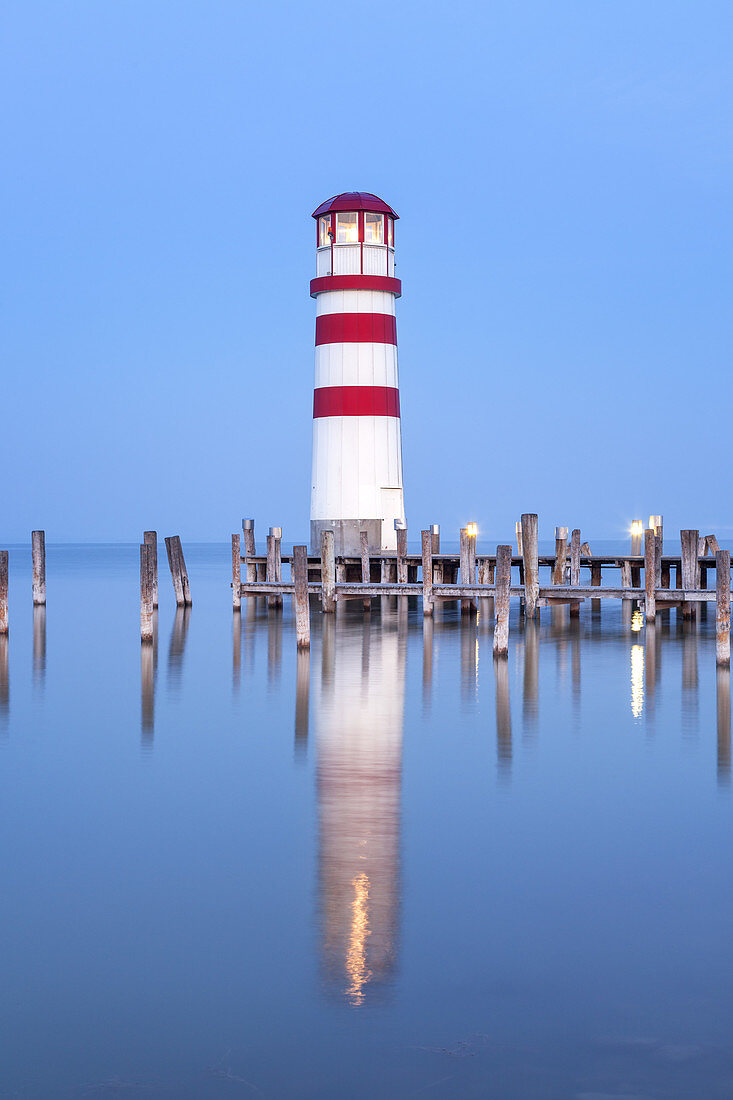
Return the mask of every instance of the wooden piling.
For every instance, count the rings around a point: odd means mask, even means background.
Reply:
[[[644,542],[645,601],[645,618],[647,622],[655,622],[655,615],[656,558],[655,547],[655,532],[650,528],[645,531]]]
[[[254,519],[250,518],[244,518],[242,522],[244,545],[244,555],[247,559],[246,566],[246,577],[247,583],[254,583],[257,579],[257,564],[248,560],[256,556],[256,547],[254,523]]]
[[[525,616],[530,619],[534,619],[536,615],[536,608],[539,591],[538,550],[538,514],[523,514],[521,518],[521,529],[522,553],[524,568]]]
[[[698,542],[699,532],[695,530],[680,530],[682,577],[682,590],[693,590],[698,588]],[[683,619],[692,619],[694,615],[694,605],[687,601],[683,603],[682,610]]]
[[[371,580],[370,571],[370,560],[368,540],[368,532],[364,529],[360,534],[361,564],[361,571],[362,583],[369,584]],[[371,607],[371,599],[367,596],[363,602],[363,610],[368,611]]]
[[[7,635],[9,631],[8,599],[9,577],[9,551],[0,551],[0,635]]]
[[[267,564],[266,569],[266,581],[274,584],[277,580],[276,565],[276,539],[274,535],[268,534],[266,541]],[[270,594],[267,598],[267,604],[268,608],[273,608],[279,606],[279,600],[277,594]]]
[[[192,600],[188,574],[180,538],[177,534],[174,538],[176,546],[176,551],[181,578],[185,606],[192,606]]]
[[[307,547],[303,545],[293,547],[294,600],[297,647],[303,649],[310,647],[310,618],[309,611]]]
[[[591,587],[600,587],[602,582],[602,575],[601,564],[594,561],[591,565]]]
[[[182,578],[182,573],[178,557],[178,547],[179,543],[176,536],[165,537],[165,543],[176,603],[179,608],[185,606],[185,601]]]
[[[565,583],[565,571],[567,552],[568,531],[567,527],[556,527],[555,532],[555,561],[552,573],[552,585],[561,585]]]
[[[397,551],[397,583],[408,583],[408,573],[407,564],[405,559],[407,552],[407,527],[397,529],[396,533]]]
[[[660,552],[663,552],[663,516],[659,514],[650,515],[649,520],[649,526],[660,539]]]
[[[434,523],[431,528],[432,543],[431,547],[432,555],[436,555],[440,553],[440,526]],[[434,561],[433,566],[433,580],[434,584],[442,584],[444,579],[444,569],[442,561]]]
[[[336,577],[334,531],[325,529],[321,534],[321,569],[322,591],[322,612],[327,613],[334,613],[336,608],[335,589]]]
[[[497,548],[495,595],[495,622],[493,642],[493,651],[495,657],[507,656],[508,650],[509,619],[512,547],[500,544]]]
[[[241,557],[240,538],[239,534],[232,534],[232,578],[233,600],[233,609],[240,609],[241,605]]]
[[[158,593],[158,562],[157,531],[144,531],[144,543],[152,547],[153,590],[153,607],[157,608],[159,604]]]
[[[522,525],[521,521],[515,521],[515,531],[517,547],[517,552],[518,556],[523,557]]]
[[[152,643],[153,639],[153,580],[152,547],[144,542],[140,547],[140,621],[141,643]]]
[[[460,581],[462,585],[475,584],[475,570],[472,575],[471,566],[471,558],[470,537],[466,528],[461,528],[459,536],[459,555]],[[462,614],[470,614],[477,608],[474,600],[470,598],[461,599],[461,610]]]
[[[731,579],[730,566],[730,552],[726,550],[718,550],[715,555],[716,561],[716,662],[719,667],[726,667],[730,665],[730,633],[731,629],[730,586]]]
[[[621,564],[621,588],[632,588],[632,568],[630,562],[624,560]]]
[[[570,584],[572,588],[580,585],[580,565],[581,555],[580,551],[581,543],[581,534],[580,529],[573,529],[571,536],[570,567]],[[570,602],[570,618],[578,618],[580,614],[580,600]]]
[[[432,586],[433,582],[432,543],[432,534],[430,530],[425,530],[421,532],[422,547],[422,570],[423,592],[423,616],[429,616],[433,614]]]
[[[46,605],[46,579],[45,556],[45,534],[44,530],[32,531],[33,590],[33,605]]]

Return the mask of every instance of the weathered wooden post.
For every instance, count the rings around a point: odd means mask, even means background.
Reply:
[[[495,624],[493,642],[493,650],[494,656],[505,656],[508,652],[509,619],[512,547],[505,545],[497,546],[496,565],[495,598]]]
[[[718,550],[715,555],[716,561],[716,662],[719,667],[726,667],[730,665],[730,637],[731,623],[730,600],[730,552],[726,550]]]
[[[157,531],[144,531],[144,543],[152,547],[153,588],[153,607],[157,608],[159,603],[158,594],[158,562],[157,535]]]
[[[334,531],[324,529],[321,533],[321,562],[322,612],[327,613],[334,613],[336,608],[335,589],[336,577]]]
[[[650,515],[649,520],[649,527],[654,531],[655,535],[659,537],[661,550],[663,551],[663,516],[658,514]]]
[[[440,553],[440,528],[439,524],[432,524],[431,529],[432,543],[431,550],[433,556]],[[444,579],[443,564],[441,561],[434,561],[433,566],[433,580],[434,584],[442,584]]]
[[[240,537],[238,534],[232,534],[232,578],[233,600],[233,609],[239,609],[241,606],[241,560]]]
[[[555,527],[555,560],[552,575],[552,585],[563,585],[565,580],[565,569],[567,553],[568,527]]]
[[[33,605],[46,605],[45,540],[45,531],[32,531],[33,590]]]
[[[432,553],[432,534],[430,530],[425,530],[421,532],[422,546],[422,570],[423,592],[423,616],[429,616],[433,614],[433,603],[432,594],[433,576]]]
[[[459,534],[459,558],[460,580],[461,585],[467,585],[473,583],[470,570],[470,549],[468,532],[466,528],[461,528]],[[468,597],[461,599],[461,610],[462,614],[470,614],[474,609],[474,601]]]
[[[581,535],[580,529],[573,529],[571,536],[570,579],[570,585],[576,587],[580,585]],[[580,601],[576,600],[570,603],[570,618],[578,618],[580,614]]]
[[[645,621],[654,623],[655,619],[656,556],[655,549],[656,536],[652,528],[645,530],[644,547],[645,599]]]
[[[632,587],[632,567],[630,561],[624,560],[621,564],[621,587],[624,589],[628,589]]]
[[[641,556],[642,552],[642,548],[643,524],[641,520],[634,520],[631,526],[631,547],[630,552],[632,556]],[[641,587],[641,567],[634,564],[631,568],[631,587]]]
[[[518,556],[523,557],[522,525],[521,521],[515,521],[515,530],[517,546],[517,552]]]
[[[165,543],[176,603],[177,607],[184,607],[186,602],[184,594],[181,569],[178,554],[178,544],[176,535],[171,537],[165,537]]]
[[[396,533],[397,549],[397,583],[402,584],[407,583],[408,579],[407,563],[405,559],[407,552],[407,528],[405,524],[397,527]]]
[[[536,608],[539,591],[538,552],[538,514],[522,514],[521,521],[522,553],[524,566],[525,616],[530,619],[534,619],[536,615]]]
[[[693,590],[698,588],[698,540],[699,532],[695,530],[680,530],[681,549],[682,583],[683,590]],[[694,617],[695,606],[691,602],[685,601],[682,607],[683,619],[690,619]]]
[[[9,551],[0,551],[0,635],[7,635],[9,631],[8,599],[9,577]]]
[[[282,580],[281,544],[282,536],[282,527],[269,527],[269,533],[267,543],[267,580],[279,584]],[[281,594],[271,594],[268,598],[268,607],[275,608],[283,606],[283,599]]]
[[[361,576],[363,584],[370,584],[371,579],[370,574],[370,561],[368,539],[368,532],[365,530],[360,532],[361,568]],[[368,611],[371,607],[371,600],[368,596],[363,599],[363,610]]]
[[[174,536],[176,545],[176,550],[179,567],[181,575],[181,580],[183,591],[185,606],[192,606],[192,600],[188,574],[180,538],[179,536]]]
[[[244,555],[247,559],[246,566],[246,579],[248,584],[256,582],[257,578],[257,568],[256,563],[249,561],[256,556],[255,526],[255,522],[253,518],[243,518],[242,523],[244,546]]]
[[[149,544],[144,543],[140,545],[140,617],[141,643],[152,643],[153,639],[153,580],[152,549]]]
[[[297,645],[299,649],[310,648],[310,620],[309,609],[307,548],[304,544],[293,548],[294,597]]]

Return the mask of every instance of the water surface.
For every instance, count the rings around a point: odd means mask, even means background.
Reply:
[[[668,1098],[733,1096],[733,995],[729,674],[716,673],[713,608],[684,625],[673,609],[648,628],[630,605],[585,603],[576,623],[558,609],[524,626],[512,605],[509,659],[494,663],[489,602],[471,619],[449,604],[424,623],[419,600],[376,600],[369,615],[354,601],[325,618],[314,603],[312,651],[297,655],[290,606],[270,613],[262,599],[232,615],[228,546],[185,546],[195,606],[176,614],[163,558],[156,645],[140,651],[137,546],[48,547],[48,608],[31,607],[30,548],[11,548],[11,635],[0,643],[1,1013],[4,1054],[0,1096],[348,1097]]]

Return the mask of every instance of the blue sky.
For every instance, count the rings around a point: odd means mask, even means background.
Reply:
[[[353,188],[377,192],[400,213],[397,262],[404,289],[398,308],[406,509],[412,533],[437,520],[446,532],[473,518],[487,539],[506,540],[521,511],[539,511],[542,536],[560,523],[599,537],[623,537],[632,518],[664,513],[666,534],[682,526],[733,532],[729,468],[731,401],[731,190],[733,171],[730,4],[718,3],[373,3],[361,6],[202,2],[28,3],[6,7],[2,51],[3,222],[0,540],[13,543],[41,525],[53,540],[138,540],[144,527],[205,541],[225,538],[251,513],[263,528],[280,522],[287,540],[308,538],[314,307],[307,290],[315,263],[312,209],[331,194]]]

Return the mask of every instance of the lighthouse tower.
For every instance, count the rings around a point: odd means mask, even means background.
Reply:
[[[327,200],[313,212],[317,230],[317,277],[310,282],[310,294],[316,299],[315,372],[311,498],[311,551],[318,554],[322,530],[334,530],[336,554],[360,555],[360,531],[367,530],[371,550],[396,550],[395,520],[405,522],[403,487],[395,303],[401,292],[401,282],[394,277],[395,212],[382,199],[365,192],[346,192]]]

